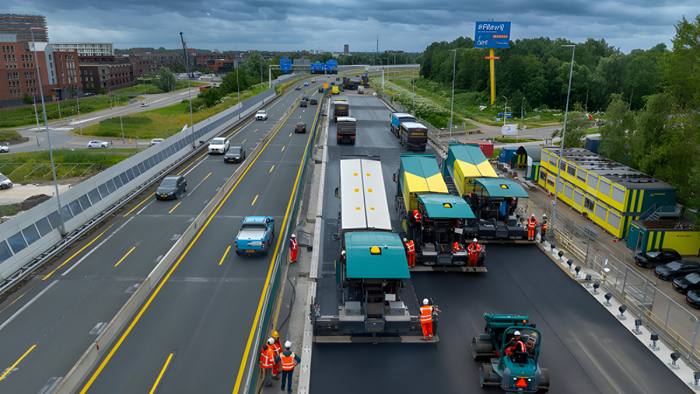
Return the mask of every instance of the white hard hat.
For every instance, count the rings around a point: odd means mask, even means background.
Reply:
[[[521,335],[520,331],[515,331],[514,336],[520,336]]]
[[[533,212],[532,217],[535,217],[535,214]]]
[[[296,238],[295,234],[292,234],[291,236],[292,238]],[[534,217],[534,214],[533,215]]]
[[[476,237],[475,239],[474,237],[473,242],[475,242],[476,244],[477,240]]]
[[[427,298],[423,300],[423,304],[426,305],[430,304],[429,303],[429,301]]]
[[[403,238],[403,241],[406,242],[407,242],[407,238]]]
[[[289,349],[290,347],[291,349],[292,343],[290,341],[286,341],[285,344],[285,348]]]
[[[267,344],[274,344],[274,338],[269,338],[267,342],[269,343]]]
[[[543,214],[543,217],[546,217],[546,214]]]
[[[346,253],[347,252],[343,251],[342,250],[341,255],[345,255]]]

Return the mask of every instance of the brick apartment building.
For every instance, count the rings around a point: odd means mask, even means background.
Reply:
[[[6,14],[0,14],[0,35],[16,35],[16,42],[27,42],[32,41],[31,27],[38,27],[42,30],[34,30],[34,40],[37,42],[49,42],[46,19],[44,16],[38,15]]]
[[[140,77],[146,77],[159,70],[161,66],[168,66],[174,63],[178,63],[184,65],[183,55],[170,53],[168,54],[136,54],[129,57],[133,68],[133,76],[137,78]]]
[[[97,93],[102,89],[109,91],[130,87],[134,79],[132,65],[128,63],[94,64],[87,64],[81,63],[79,67],[83,87],[86,92]]]

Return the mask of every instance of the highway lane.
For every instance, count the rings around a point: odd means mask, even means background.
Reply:
[[[484,328],[483,313],[527,313],[543,335],[540,365],[550,371],[552,393],[632,393],[691,392],[667,367],[579,285],[569,279],[567,275],[534,245],[493,245],[488,247],[487,274],[477,275],[442,273],[411,273],[412,280],[418,298],[433,297],[443,312],[440,317],[438,334],[441,340],[438,344],[416,345],[388,344],[314,344],[310,393],[403,392],[430,392],[449,393],[479,390],[479,363],[472,359],[470,341]],[[381,155],[388,201],[393,208],[395,187],[391,177],[398,168],[398,155],[405,152],[388,128],[389,111],[374,98],[358,98],[350,96],[351,114],[358,118],[358,154]],[[338,161],[341,154],[353,154],[355,148],[335,145],[335,128],[331,122],[328,149],[328,160],[324,195],[331,196],[338,181]],[[335,261],[339,252],[339,242],[326,235],[322,247],[320,264]],[[330,215],[324,215],[323,234],[337,233],[337,221]],[[339,202],[333,198],[325,198],[323,212],[334,212]],[[407,371],[420,371],[422,378],[405,377]],[[342,377],[367,376],[365,379],[344,379],[339,386],[338,379]],[[325,280],[332,279],[328,272],[319,281],[319,289]],[[396,226],[396,211],[391,208],[392,222]],[[363,139],[372,146],[359,146]],[[491,388],[489,392],[503,392]]]
[[[188,180],[188,195],[178,200],[156,201],[153,195],[156,186],[151,187],[124,207],[120,213],[90,236],[75,245],[60,258],[0,305],[0,371],[11,366],[29,349],[33,348],[0,383],[0,392],[25,393],[37,393],[50,378],[64,376],[97,335],[89,333],[100,323],[109,322],[134,290],[133,286],[141,282],[199,213],[239,165],[224,163],[222,156],[208,156],[205,152],[171,173],[182,173]],[[232,145],[243,145],[249,153],[279,119],[287,107],[300,96],[301,92],[293,91],[269,109],[270,115],[267,121],[252,121],[237,130],[230,130],[224,135],[230,135]]]
[[[230,393],[242,382],[252,338],[252,329],[259,314],[260,300],[278,250],[285,247],[287,240],[278,239],[288,215],[303,155],[309,143],[310,134],[293,134],[294,126],[298,121],[305,121],[310,130],[319,106],[297,107],[256,158],[250,157],[254,162],[218,207],[148,301],[89,379],[81,392],[111,393],[150,392],[155,387],[162,393]],[[258,257],[242,257],[235,254],[231,246],[240,226],[240,219],[251,215],[272,216],[275,220],[275,253]],[[309,96],[318,97],[312,84]]]

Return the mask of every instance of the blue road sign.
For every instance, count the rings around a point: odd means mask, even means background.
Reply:
[[[280,60],[280,70],[284,71],[286,73],[285,74],[292,69],[292,62],[291,60],[287,58],[284,58]]]
[[[491,21],[487,22],[481,22],[477,21],[476,24],[475,43],[474,48],[509,48],[511,22],[495,22]]]
[[[498,116],[504,116],[504,113],[498,113]],[[512,114],[510,113],[505,114],[509,116]]]

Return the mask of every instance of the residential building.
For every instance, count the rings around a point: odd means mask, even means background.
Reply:
[[[349,49],[349,44],[345,44],[344,47],[344,55],[348,55],[350,54]]]
[[[91,63],[81,63],[79,67],[82,84],[86,92],[99,93],[102,88],[106,91],[111,91],[126,88],[131,86],[134,79],[132,65],[128,63],[95,64]]]
[[[34,27],[38,27],[42,30],[34,30],[34,40],[37,42],[49,42],[47,23],[45,17],[40,15],[12,14],[0,14],[0,35],[16,35],[16,42],[25,42],[32,41],[31,28]],[[0,39],[3,43],[8,41]]]
[[[132,64],[134,77],[146,77],[159,70],[162,65],[166,67],[174,63],[185,65],[182,54],[174,54],[170,53],[166,54],[155,54],[148,53],[144,54],[136,54],[129,57]]]
[[[51,43],[54,50],[66,52],[77,52],[79,57],[88,56],[114,56],[114,48],[113,43]]]

